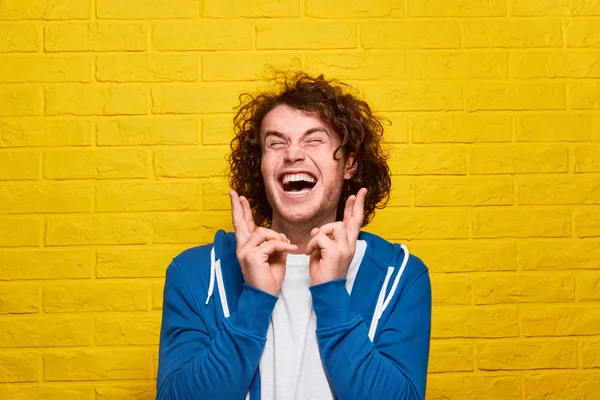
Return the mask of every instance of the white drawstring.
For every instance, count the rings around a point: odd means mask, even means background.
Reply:
[[[386,296],[386,291],[390,278],[394,271],[394,267],[388,267],[387,273],[378,298],[372,320],[368,335],[371,341],[373,341],[379,320],[388,306],[394,295],[401,277],[406,267],[409,257],[409,252],[405,245],[400,245],[404,253],[404,257],[400,268],[393,283],[391,290]]]
[[[210,276],[209,285],[207,297],[204,305],[208,305],[210,299],[212,295],[214,290],[214,287],[216,268],[215,256],[214,245],[211,250],[211,255]]]

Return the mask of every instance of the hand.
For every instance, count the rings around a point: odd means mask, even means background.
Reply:
[[[286,258],[288,252],[297,250],[297,246],[291,244],[285,235],[263,227],[255,228],[251,210],[248,200],[233,190],[230,193],[233,222],[237,244],[236,253],[246,283],[268,293],[277,296],[285,275]]]
[[[364,217],[364,205],[367,189],[362,187],[356,196],[352,195],[346,201],[343,220],[327,224],[319,228],[314,228],[311,232],[311,238],[307,246],[306,253],[310,255],[309,270],[313,286],[315,285],[333,280],[345,278],[354,254],[357,240]]]

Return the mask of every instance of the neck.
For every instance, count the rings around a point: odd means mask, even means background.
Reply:
[[[274,215],[271,227],[276,232],[284,233],[291,242],[293,244],[297,245],[298,248],[295,254],[304,254],[307,246],[310,240],[310,233],[313,228],[318,228],[324,225],[335,221],[335,212],[331,215],[323,216],[311,219],[310,221],[294,222],[287,221],[280,217]]]

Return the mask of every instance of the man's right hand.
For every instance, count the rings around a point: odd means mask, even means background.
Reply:
[[[243,196],[239,196],[236,191],[230,190],[233,223],[237,244],[236,255],[241,267],[245,282],[250,285],[273,295],[277,296],[285,276],[287,253],[297,250],[297,246],[292,244],[283,233],[279,233],[267,228],[260,227],[256,228],[252,216],[252,212],[248,200]]]

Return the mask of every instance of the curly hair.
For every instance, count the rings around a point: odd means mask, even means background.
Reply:
[[[282,74],[282,78],[276,80],[276,88],[256,95],[245,93],[239,96],[240,104],[236,107],[237,113],[233,119],[235,136],[231,142],[231,153],[229,157],[229,181],[231,188],[247,198],[251,206],[255,223],[260,226],[270,225],[272,221],[272,208],[267,198],[264,182],[261,172],[262,151],[260,141],[261,123],[266,114],[278,105],[284,104],[297,109],[312,112],[318,112],[322,120],[331,126],[342,142],[332,156],[337,157],[338,152],[355,155],[356,171],[351,179],[345,180],[343,186],[337,209],[337,220],[342,220],[346,201],[350,195],[356,194],[361,187],[366,187],[368,192],[365,200],[363,226],[367,225],[374,216],[376,208],[383,209],[388,200],[391,184],[390,172],[387,164],[388,154],[381,146],[383,131],[382,118],[375,116],[367,103],[359,99],[349,91],[353,88],[337,80],[328,80],[322,75],[315,77],[301,71],[292,75]]]

